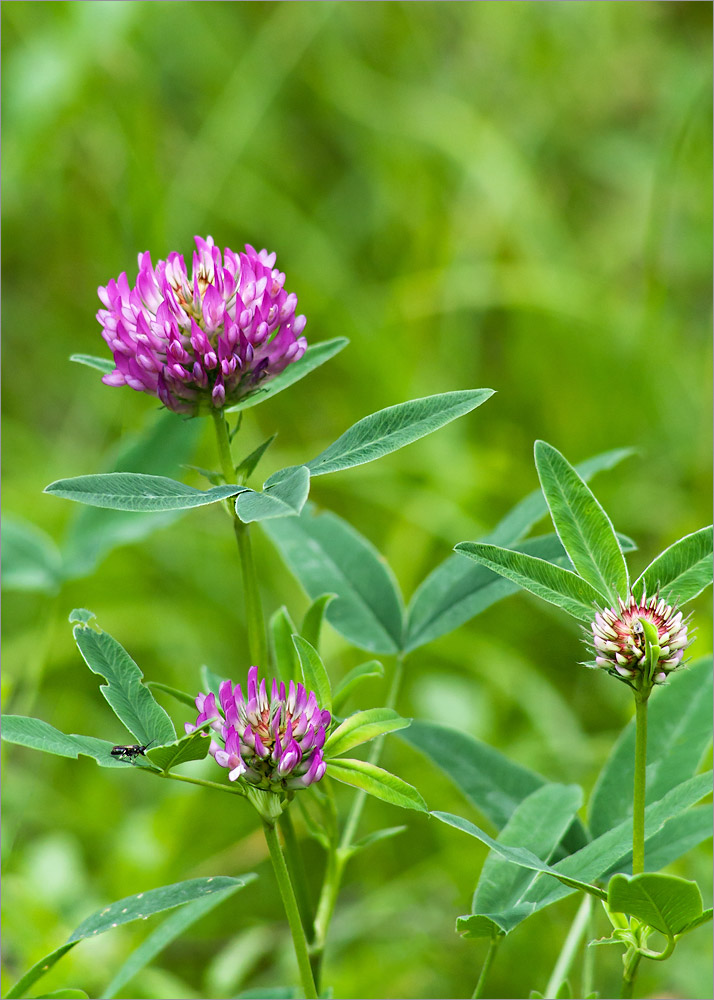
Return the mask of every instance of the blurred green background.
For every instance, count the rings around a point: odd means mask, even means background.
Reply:
[[[544,437],[574,462],[610,447],[635,446],[637,455],[593,482],[616,527],[639,541],[630,563],[638,572],[663,546],[710,521],[711,4],[698,2],[566,3],[112,2],[3,3],[4,514],[22,516],[60,542],[77,508],[40,492],[53,479],[106,470],[117,447],[160,416],[149,396],[102,386],[98,373],[68,362],[70,352],[107,354],[96,321],[96,287],[125,269],[133,281],[138,251],[191,253],[196,233],[238,250],[245,242],[276,251],[314,342],[346,334],[351,346],[297,386],[245,415],[242,454],[279,430],[262,471],[309,459],[362,415],[415,396],[484,385],[499,391],[486,405],[435,435],[377,463],[314,482],[312,499],[346,517],[387,556],[408,596],[457,541],[480,537],[536,483],[532,441]],[[5,988],[96,908],[127,893],[198,875],[258,871],[262,878],[206,919],[119,995],[163,998],[224,997],[293,979],[288,940],[266,853],[252,814],[192,789],[14,748],[5,751]],[[75,605],[91,608],[152,679],[193,690],[200,663],[236,676],[248,667],[237,561],[221,510],[204,507],[110,554],[93,572],[51,596],[29,590],[5,593],[4,710],[39,716],[63,730],[127,741],[75,649],[66,617]],[[590,785],[631,709],[625,688],[576,665],[584,654],[578,630],[563,613],[516,595],[409,660],[401,712],[458,726],[554,779]],[[477,844],[442,826],[410,815],[411,831],[360,856],[348,870],[327,960],[326,980],[340,997],[459,997],[472,993],[485,946],[455,935],[454,918],[467,910],[484,855]],[[537,915],[506,940],[490,980],[492,997],[521,997],[545,984],[577,903],[572,898]],[[95,996],[147,931],[133,926],[80,945],[46,979],[48,989],[77,984]],[[663,967],[642,968],[640,996],[711,997],[711,953],[701,930]],[[393,739],[386,764],[419,786],[430,806],[473,815],[434,769]],[[265,539],[255,532],[266,611],[287,603],[296,618],[308,604]],[[324,650],[336,677],[365,658],[329,629]],[[615,995],[620,972],[619,951],[597,949],[603,995]],[[701,848],[673,870],[709,882],[709,850]],[[194,464],[215,465],[211,427],[199,425]],[[405,821],[396,810],[371,802],[364,829]],[[697,656],[711,649],[707,598],[699,598]],[[321,871],[321,851],[307,845],[309,864]],[[169,474],[200,482],[177,465]]]

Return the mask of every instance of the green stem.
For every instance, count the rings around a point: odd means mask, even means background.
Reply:
[[[230,442],[227,425],[223,411],[214,409],[213,408],[212,413],[216,434],[222,473],[226,484],[232,484],[236,474],[231,452]]]
[[[620,997],[624,1000],[630,1000],[633,996],[634,983],[641,958],[641,954],[633,948],[628,951],[624,957],[624,969]]]
[[[503,939],[504,935],[499,934],[491,938],[486,956],[474,991],[472,995],[472,1000],[478,1000],[482,996],[487,977],[489,973],[499,947]]]
[[[267,652],[264,623],[259,587],[253,558],[248,525],[240,521],[235,512],[233,502],[230,498],[226,504],[233,521],[235,535],[238,547],[243,580],[249,650],[251,663],[260,666],[265,666],[267,661]],[[231,484],[236,478],[235,468],[232,457],[227,425],[222,411],[212,410],[223,477],[227,484]]]
[[[244,793],[240,790],[238,786],[230,786],[211,781],[162,771],[147,767],[141,767],[141,770],[161,777],[210,788],[242,797],[245,797]]]
[[[339,845],[333,845],[328,855],[327,865],[317,909],[312,949],[317,982],[319,982],[320,970],[329,927],[334,911],[345,867],[351,855],[352,840],[360,820],[367,794],[361,790],[355,795]],[[394,708],[399,694],[403,672],[404,657],[400,654],[397,659],[385,707]],[[383,737],[374,741],[373,747],[368,759],[370,763],[377,764],[385,737]]]
[[[313,924],[314,916],[310,899],[304,864],[289,810],[285,810],[278,821],[283,838],[285,858],[294,887],[301,918],[305,932],[309,940],[313,932]]]
[[[264,820],[264,831],[276,878],[291,931],[303,989],[306,1000],[317,1000],[318,994],[315,986],[306,937],[293,887],[280,844],[276,826]]]
[[[236,516],[234,523],[234,528],[239,552],[244,584],[244,595],[246,611],[249,649],[252,664],[265,667],[267,663],[267,650],[262,605],[255,566],[253,558],[248,525],[240,522]]]
[[[636,731],[633,803],[633,852],[632,871],[634,876],[645,871],[645,804],[646,782],[647,734],[647,699],[649,692],[644,696],[641,692],[635,691],[636,719]]]
[[[588,925],[592,908],[592,897],[586,893],[573,920],[569,931],[545,989],[544,997],[547,998],[556,996],[560,987],[568,975],[574,959]]]

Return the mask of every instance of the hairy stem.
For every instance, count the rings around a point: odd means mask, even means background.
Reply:
[[[308,884],[305,872],[305,868],[289,810],[285,810],[279,820],[279,826],[283,837],[285,857],[289,872],[294,885],[297,902],[305,932],[309,941],[313,933],[313,924],[314,916],[309,894]]]
[[[229,499],[226,504],[233,521],[234,530],[238,547],[243,580],[249,650],[251,663],[260,666],[266,666],[267,651],[263,613],[256,571],[253,558],[248,525],[240,521],[235,511],[233,501]],[[213,417],[223,477],[227,484],[231,484],[236,477],[226,422],[222,411],[214,410]]]
[[[360,820],[367,794],[361,790],[355,795],[339,845],[333,845],[328,855],[327,865],[317,909],[313,942],[313,961],[318,981],[329,927],[334,911],[345,867],[351,855],[351,845]],[[385,707],[394,708],[398,697],[402,679],[404,656],[398,655]],[[368,759],[370,763],[377,764],[385,737],[381,737],[375,740]]]
[[[317,1000],[318,994],[315,986],[306,937],[295,894],[278,836],[277,830],[274,824],[264,821],[264,831],[273,867],[291,932],[303,990],[306,1000]]]
[[[645,803],[646,781],[647,733],[647,696],[635,691],[636,717],[636,732],[633,801],[633,855],[632,870],[634,875],[644,872],[645,868]]]

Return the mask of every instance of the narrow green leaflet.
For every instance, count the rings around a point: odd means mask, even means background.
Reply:
[[[353,668],[338,684],[333,695],[333,708],[338,714],[354,690],[366,680],[372,677],[384,678],[384,667],[378,660],[370,660]]]
[[[696,883],[676,876],[658,873],[644,873],[634,876],[614,875],[608,886],[608,907],[615,912],[623,912],[638,919],[671,938],[682,933],[703,914],[703,905],[701,893]]]
[[[310,473],[306,466],[297,466],[290,469],[280,470],[266,481],[262,492],[245,489],[237,495],[235,502],[235,510],[241,521],[248,523],[267,519],[298,515],[303,508],[308,496],[310,484]]]
[[[540,873],[547,873],[560,881],[569,889],[578,889],[585,891],[602,899],[606,898],[604,891],[589,883],[562,873],[544,863],[531,852],[522,848],[506,846],[490,837],[476,826],[465,819],[446,812],[435,811],[430,814],[443,822],[472,836],[479,840],[506,860],[525,868]]]
[[[290,680],[297,680],[300,676],[300,662],[292,638],[298,631],[291,619],[287,609],[283,606],[273,613],[269,622],[269,637],[273,664],[276,677],[288,684]]]
[[[674,672],[665,685],[655,690],[650,700],[648,710],[647,784],[647,803],[657,801],[667,792],[696,773],[712,739],[712,658],[704,657],[691,664],[688,669]],[[598,836],[627,819],[632,813],[632,785],[634,778],[635,723],[633,719],[624,730],[614,747],[598,778],[590,800],[590,826],[594,836]]]
[[[102,995],[103,1000],[110,1000],[143,968],[147,965],[171,943],[179,937],[203,916],[234,894],[239,889],[253,880],[254,876],[246,876],[241,880],[235,880],[236,884],[215,891],[209,895],[200,896],[184,905],[161,922],[130,955],[106,987]]]
[[[395,775],[373,764],[355,759],[341,758],[328,761],[327,774],[338,781],[360,789],[377,798],[399,807],[426,812],[427,806],[419,792],[412,786]]]
[[[77,759],[80,754],[93,758],[102,767],[119,767],[126,766],[126,762],[111,756],[112,742],[92,737],[73,734],[65,734],[42,720],[34,718],[14,715],[3,715],[0,735],[5,741],[61,756]]]
[[[69,360],[98,370],[105,374],[112,372],[116,367],[115,362],[111,359],[107,359],[86,354],[77,353],[70,356]]]
[[[240,462],[236,469],[236,475],[243,482],[247,480],[252,474],[263,455],[275,439],[277,435],[277,432],[263,442]]]
[[[246,488],[236,485],[215,486],[203,491],[166,477],[124,472],[81,476],[57,481],[44,488],[44,492],[93,506],[117,510],[138,511],[157,511],[180,510],[215,503],[241,492]]]
[[[301,636],[293,635],[292,640],[299,658],[305,687],[308,691],[314,691],[320,708],[332,711],[332,697],[330,680],[323,663],[317,652],[311,644]]]
[[[145,756],[154,764],[166,772],[179,765],[186,762],[203,759],[207,755],[210,744],[210,735],[203,728],[192,733],[183,736],[174,743],[159,747],[153,747],[147,750]]]
[[[449,777],[469,801],[500,830],[504,827],[520,803],[533,792],[548,783],[542,776],[510,760],[498,751],[468,734],[433,722],[416,720],[399,737],[424,754]],[[564,846],[571,852],[578,850],[587,842],[588,838],[582,823],[576,818],[563,840]]]
[[[62,548],[64,560],[64,573],[67,578],[72,579],[90,574],[103,557],[115,547],[140,541],[155,531],[176,521],[182,514],[182,510],[137,512],[96,507],[80,504],[74,510]],[[174,413],[161,413],[158,418],[152,413],[150,422],[140,433],[124,438],[118,453],[107,457],[101,461],[109,472],[143,473],[164,476],[173,476],[194,450],[200,430],[200,420],[187,421],[178,419]]]
[[[650,596],[658,593],[668,603],[683,604],[695,597],[712,582],[712,562],[713,530],[710,526],[685,536],[664,550],[644,571],[633,585],[633,592],[639,599],[645,592]]]
[[[329,593],[321,595],[312,602],[305,615],[301,625],[300,633],[315,649],[319,649],[319,642],[322,624],[327,607],[330,603],[337,595]]]
[[[583,800],[582,789],[576,785],[546,784],[532,793],[519,804],[497,838],[499,843],[506,846],[525,848],[546,864],[570,826]],[[491,914],[509,910],[517,905],[536,877],[533,872],[510,863],[501,856],[492,852],[486,859],[473,896],[472,914]]]
[[[411,720],[400,717],[394,710],[387,708],[375,708],[359,712],[347,718],[328,738],[324,746],[323,755],[325,759],[331,759],[379,736],[387,733],[406,728],[410,725]]]
[[[302,358],[293,362],[282,372],[270,380],[266,386],[259,389],[235,404],[226,408],[226,412],[233,412],[247,409],[260,403],[282,391],[301,379],[328,360],[344,348],[350,342],[347,338],[340,337],[308,346]]]
[[[59,550],[49,535],[22,519],[7,515],[3,518],[2,533],[2,588],[9,590],[36,591],[50,594],[56,593],[62,582],[62,558]]]
[[[429,574],[415,592],[407,609],[407,637],[405,643],[406,650],[411,651],[455,629],[499,600],[519,591],[519,585],[498,575],[482,565],[476,565],[456,554],[452,554]],[[567,562],[567,554],[555,533],[513,543],[513,549],[548,561],[561,564]],[[624,552],[636,548],[631,540],[620,534],[619,540]]]
[[[391,406],[365,417],[351,427],[325,450],[307,464],[312,476],[316,476],[343,470],[377,459],[410,443],[432,432],[454,419],[469,412],[487,400],[494,393],[490,388],[452,392],[426,397]]]
[[[20,997],[60,958],[81,940],[89,938],[119,926],[189,902],[231,888],[241,888],[257,876],[247,875],[239,879],[222,876],[194,879],[139,893],[120,900],[93,914],[77,927],[65,944],[41,959],[16,983],[6,995],[9,1000]]]
[[[493,531],[480,541],[503,546],[509,546],[514,544],[526,535],[534,525],[548,513],[547,504],[541,488],[529,494],[506,514]],[[576,465],[575,469],[579,476],[587,482],[600,471],[609,470],[634,453],[632,448],[623,448],[600,453]]]
[[[579,575],[614,604],[618,595],[626,595],[630,589],[627,567],[611,521],[589,488],[560,452],[543,440],[535,443],[535,461],[543,492],[549,507],[555,528],[572,563]]]
[[[462,541],[455,546],[455,550],[514,582],[539,597],[562,608],[579,620],[588,622],[593,619],[596,605],[602,606],[606,598],[578,575],[542,559],[511,550],[488,544]]]
[[[155,700],[149,689],[142,684],[143,673],[122,646],[108,633],[97,631],[85,624],[76,624],[73,633],[80,651],[90,670],[104,678],[107,683],[99,686],[103,695],[118,717],[143,746],[154,739],[160,744],[175,742],[176,735],[173,725],[167,713]]]
[[[407,826],[402,825],[397,827],[385,828],[374,831],[352,844],[350,849],[350,853],[356,853],[374,844],[398,835],[408,830]]]
[[[338,595],[327,608],[326,618],[335,629],[356,646],[377,653],[396,653],[402,646],[403,612],[401,595],[396,580],[383,558],[371,544],[344,520],[329,512],[316,514],[313,506],[308,503],[300,516],[262,522],[263,529],[280,552],[284,560],[312,600],[328,592]]]

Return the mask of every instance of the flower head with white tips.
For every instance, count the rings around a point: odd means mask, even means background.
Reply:
[[[682,665],[684,652],[693,640],[688,634],[688,622],[674,604],[670,605],[656,595],[648,599],[644,593],[639,601],[631,593],[625,602],[619,597],[617,608],[609,608],[597,612],[591,625],[592,635],[591,641],[596,655],[595,664],[632,686],[641,684],[646,655],[645,633],[642,621],[648,622],[656,629],[659,652],[651,682],[657,684],[664,683],[668,674]]]

